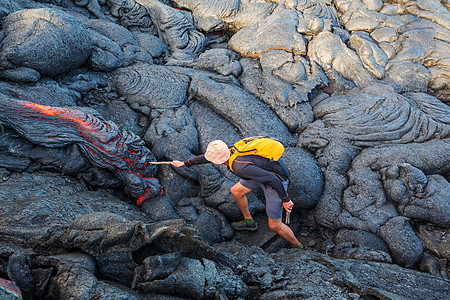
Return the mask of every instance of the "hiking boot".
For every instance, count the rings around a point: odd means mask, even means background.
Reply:
[[[257,225],[255,221],[252,225],[248,224],[245,220],[241,220],[243,221],[234,222],[231,224],[234,229],[239,231],[244,230],[253,231],[257,230]]]
[[[304,245],[300,242],[300,244],[296,247],[292,247],[295,249],[306,250],[306,246]]]

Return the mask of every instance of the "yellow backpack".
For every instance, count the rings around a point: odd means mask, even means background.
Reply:
[[[277,161],[283,154],[285,149],[281,142],[264,136],[258,136],[252,137],[245,138],[237,142],[230,148],[231,154],[229,161],[229,167],[232,172],[232,164],[235,159],[239,156],[252,155],[256,155],[260,156]]]

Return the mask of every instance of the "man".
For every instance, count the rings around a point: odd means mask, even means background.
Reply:
[[[239,156],[234,159],[231,166],[229,164],[231,153],[227,145],[222,140],[217,140],[209,143],[205,154],[197,156],[184,162],[173,160],[172,165],[176,167],[190,167],[194,165],[209,163],[220,164],[226,164],[241,180],[231,188],[231,192],[245,219],[231,224],[237,230],[248,230],[253,231],[257,229],[257,225],[253,219],[248,207],[248,203],[246,195],[252,191],[256,192],[261,189],[264,191],[266,200],[266,212],[268,216],[268,222],[269,228],[275,232],[286,241],[294,248],[303,249],[304,247],[298,240],[291,229],[282,222],[282,217],[283,207],[289,214],[292,210],[293,204],[287,193],[288,179],[276,173],[277,170],[268,170],[268,165],[274,166],[274,169],[286,170],[285,174],[289,172],[280,158],[275,164],[267,158],[256,155],[249,155]]]

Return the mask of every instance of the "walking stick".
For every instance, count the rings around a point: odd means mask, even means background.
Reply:
[[[286,215],[285,220],[286,225],[290,225],[290,213],[286,211]]]
[[[152,164],[160,165],[167,164],[172,164],[172,162],[170,161],[154,162],[150,161],[147,163]]]

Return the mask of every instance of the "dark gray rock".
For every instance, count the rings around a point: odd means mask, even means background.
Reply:
[[[147,201],[141,206],[141,210],[153,220],[159,222],[157,221],[162,221],[176,219],[180,218],[177,213],[175,209],[175,202],[173,199],[166,196],[162,196],[160,197],[156,197]]]
[[[138,284],[137,289],[142,292],[147,293],[153,292],[154,293],[163,293],[171,295],[180,295],[195,299],[203,298],[205,285],[205,279],[204,268],[200,261],[193,259],[183,258],[177,267],[173,274],[162,280],[157,280]]]
[[[173,220],[171,221],[167,221],[150,224],[150,228],[149,230],[155,234],[155,238],[151,240],[149,246],[142,248],[142,251],[137,251],[134,253],[138,259],[140,257],[144,259],[150,254],[156,254],[176,252],[180,251],[187,257],[207,258],[219,263],[218,255],[206,241],[199,237],[195,228],[187,224],[182,220]],[[147,256],[142,257],[142,254],[147,255]]]
[[[204,258],[201,262],[204,266],[205,270],[205,297],[218,297],[239,298],[246,298],[249,296],[250,292],[248,287],[243,280],[228,267],[224,266],[219,266],[212,261]]]
[[[88,30],[81,24],[80,20],[61,10],[44,8],[40,9],[35,9],[23,10],[12,13],[3,20],[3,29],[6,35],[2,42],[2,50],[0,53],[0,60],[7,69],[12,69],[16,66],[20,66],[33,69],[45,76],[53,76],[61,74],[81,65],[90,56],[92,43]],[[25,71],[24,77],[28,76]]]
[[[153,119],[145,134],[144,139],[147,143],[151,145],[152,152],[154,152],[156,157],[161,160],[179,160],[184,161],[194,156],[198,149],[198,143],[197,132],[195,128],[195,121],[186,105],[176,109],[167,109],[154,111],[152,115]],[[197,179],[197,175],[193,169],[185,168],[176,168],[175,171],[184,176],[190,179]]]
[[[389,219],[398,215],[393,205],[387,201],[385,196],[379,193],[382,189],[379,174],[367,168],[362,168],[353,170],[348,173],[349,181],[349,186],[344,192],[342,200],[342,207],[344,211],[336,222],[340,228],[356,228],[369,231],[374,233],[377,232],[381,225],[385,224]]]
[[[191,179],[185,177],[179,174],[173,167],[166,165],[160,165],[158,171],[158,177],[163,187],[164,195],[170,198],[176,202],[178,202],[184,198],[198,195],[200,188],[197,182]]]
[[[139,295],[134,291],[126,287],[115,285],[105,282],[99,280],[94,276],[95,272],[95,262],[93,258],[88,255],[80,253],[69,254],[43,257],[39,257],[33,262],[42,268],[51,268],[55,273],[53,279],[48,282],[47,289],[43,297],[50,298],[71,299],[69,298],[86,299],[100,297],[109,297],[112,295],[119,298],[130,299],[139,299]]]
[[[424,252],[424,254],[418,264],[419,266],[419,270],[423,272],[431,274],[436,276],[440,276],[445,279],[450,279],[449,276],[448,272],[445,267],[434,255],[429,252]]]
[[[426,1],[304,1],[78,0],[0,0],[0,16],[3,22],[0,34],[0,104],[0,278],[0,295],[13,277],[21,285],[23,298],[31,294],[38,299],[183,299],[358,299],[448,299],[449,222],[448,193],[449,164],[448,55],[448,4],[438,0]],[[205,165],[189,169],[150,165],[147,161],[155,159],[137,136],[145,133],[145,144],[153,149],[158,160],[183,160],[202,153],[210,141],[220,138],[230,145],[247,135],[268,135],[280,139],[287,147],[284,159],[293,174],[288,192],[296,204],[290,227],[305,245],[344,259],[337,259],[311,251],[283,250],[289,245],[268,228],[263,202],[254,194],[249,195],[250,208],[259,226],[257,232],[234,232],[229,222],[243,218],[229,190],[238,179],[223,166]],[[77,109],[106,129],[94,137],[71,119],[53,124],[46,115],[33,115],[27,124],[22,118],[32,103]],[[102,157],[81,146],[88,138],[104,151]],[[160,178],[166,195],[153,189],[156,178]],[[144,193],[141,210],[131,203]],[[28,101],[25,107],[5,100],[20,99]],[[31,273],[35,288],[26,293],[29,281]],[[436,276],[399,267],[398,263]],[[77,142],[66,140],[70,131]],[[100,147],[108,143],[118,148]]]
[[[85,67],[80,67],[62,75],[55,78],[59,85],[67,89],[68,91],[80,93],[84,98],[87,97],[83,94],[90,93],[96,93],[97,99],[95,100],[102,100],[100,91],[107,90],[111,83],[111,79],[105,73],[101,72],[97,72],[90,70]],[[77,104],[83,103],[87,104],[85,99],[77,99]],[[108,96],[112,98],[112,94]],[[48,105],[52,105],[50,102]],[[43,96],[42,94],[39,96]]]
[[[177,108],[183,105],[187,99],[187,92],[190,80],[189,77],[183,74],[173,72],[170,68],[156,65],[138,64],[125,68],[118,69],[114,74],[113,83],[119,95],[124,96],[128,104],[137,103],[142,106],[147,106],[151,108],[159,108],[164,109],[173,108]]]
[[[358,247],[364,247],[372,249],[379,250],[384,252],[389,253],[389,249],[381,238],[374,234],[366,231],[358,230],[353,230],[341,229],[334,237],[334,242],[337,244],[344,242],[349,242],[353,244]]]
[[[56,149],[41,147],[30,143],[15,133],[5,133],[0,133],[0,149],[2,149],[0,156],[0,166],[4,167],[16,172],[31,171],[40,169],[47,170],[58,171],[70,175],[75,176],[80,172],[85,171],[89,166],[89,164],[82,154],[77,146],[72,145],[62,148],[56,148]]]
[[[386,169],[385,171],[385,187],[390,200],[398,205],[397,209],[401,215],[413,219],[427,221],[447,229],[450,225],[450,185],[446,179],[440,175],[434,175],[426,176],[422,171],[408,164],[403,164]]]
[[[95,31],[113,41],[119,45],[119,47],[124,47],[127,45],[133,45],[138,46],[138,41],[131,32],[122,26],[114,23],[103,20],[97,19],[89,19],[83,21],[84,26],[90,29]]]
[[[84,214],[74,220],[61,234],[58,238],[65,248],[78,248],[91,255],[108,252],[119,252],[132,251],[137,249],[148,243],[149,235],[145,226],[142,222],[134,221],[130,222],[124,217],[112,213],[100,212]]]
[[[215,294],[224,295],[228,297],[240,297],[248,295],[248,289],[244,282],[236,275],[232,269],[222,264],[216,263],[220,260],[215,252],[200,239],[194,235],[192,230],[187,227],[180,227],[167,231],[153,241],[152,246],[164,250],[167,254],[147,257],[143,262],[144,266],[136,268],[136,274],[133,284],[138,290],[144,293],[156,292],[171,295],[180,295],[191,298],[199,298],[203,295],[210,297]],[[200,255],[201,259],[183,258],[181,254],[198,257]],[[204,258],[206,256],[212,259]]]
[[[9,257],[7,267],[7,271],[8,277],[14,281],[21,291],[28,292],[32,291],[35,285],[31,272],[31,268],[30,263],[31,265],[30,257],[23,254],[14,254]]]
[[[11,69],[7,69],[0,72],[0,77],[19,83],[21,83],[38,82],[41,76],[40,76],[39,72],[31,68],[23,67],[17,67],[19,68]]]
[[[172,230],[178,226],[181,222],[164,222],[145,225],[141,222],[130,221],[111,213],[100,212],[102,213],[93,213],[84,215],[78,218],[69,226],[59,232],[54,232],[49,234],[43,239],[43,243],[39,247],[50,245],[60,245],[67,249],[81,249],[95,258],[99,269],[102,275],[109,279],[115,280],[127,286],[131,286],[135,279],[135,269],[139,266],[136,262],[133,252],[152,242],[154,239],[168,230]]]
[[[450,292],[449,287],[449,282],[438,277],[412,270],[406,270],[396,265],[383,263],[367,262],[362,263],[357,260],[346,260],[334,259],[319,253],[307,251],[284,250],[279,253],[275,253],[271,255],[275,263],[285,265],[285,274],[282,280],[276,288],[263,294],[263,299],[270,299],[276,296],[291,298],[301,297],[307,299],[328,298],[326,297],[351,299],[349,293],[357,294],[361,297],[367,297],[409,299],[440,299],[447,297]],[[304,274],[314,274],[308,277]]]
[[[176,109],[158,110],[153,117],[152,122],[148,128],[144,138],[152,147],[152,150],[158,159],[165,158],[172,160],[186,160],[192,157],[194,153],[198,151],[198,143],[197,132],[195,128],[195,122],[187,106],[182,106]]]
[[[314,116],[319,118],[329,126],[333,127],[344,133],[347,139],[357,146],[374,146],[383,144],[400,143],[423,142],[437,137],[444,138],[450,134],[447,117],[441,117],[443,111],[448,111],[448,107],[433,97],[421,97],[417,102],[396,93],[389,85],[374,84],[364,89],[355,88],[345,94],[334,95],[314,106]],[[369,110],[370,114],[365,113]],[[362,121],[365,125],[361,126]]]
[[[137,32],[133,32],[134,35],[138,41],[140,47],[144,48],[149,55],[154,58],[158,58],[162,56],[167,53],[168,49],[167,45],[160,39],[156,36],[145,33]]]
[[[149,53],[143,48],[139,46],[139,42],[135,36],[128,30],[124,27],[109,21],[94,19],[84,20],[83,24],[88,28],[103,36],[104,38],[99,37],[95,34],[92,36],[96,37],[93,47],[93,52],[89,58],[89,62],[95,69],[105,71],[110,71],[118,67],[124,67],[132,64],[137,61],[152,64],[153,60]]]
[[[148,11],[140,4],[134,1],[130,1],[125,3],[115,0],[109,0],[108,3],[109,9],[112,16],[117,18],[121,25],[127,28],[133,28],[140,29],[144,32],[150,32],[155,35],[157,29],[154,27]]]
[[[425,249],[433,253],[437,258],[449,260],[450,258],[450,242],[449,238],[450,234],[448,228],[442,228],[428,224],[422,224],[418,226],[417,234],[423,245]]]
[[[143,279],[145,281],[152,281],[166,278],[168,276],[176,270],[182,259],[182,252],[175,252],[174,253],[170,253],[162,255],[154,256],[149,257],[144,260],[145,276]]]
[[[307,125],[313,121],[313,113],[310,105],[307,101],[307,94],[304,90],[298,91],[294,88],[293,84],[284,81],[279,78],[272,75],[273,71],[273,66],[267,66],[267,70],[264,71],[261,65],[253,59],[247,58],[240,59],[243,71],[239,79],[240,82],[245,89],[255,95],[271,107],[280,119],[288,128],[292,132],[304,130]],[[302,68],[306,80],[306,70],[301,61],[292,67],[296,73],[301,73]],[[278,65],[283,65],[293,63],[292,55],[288,54],[287,63],[282,62]],[[307,85],[313,88],[317,83]],[[270,62],[269,56],[266,60]],[[302,76],[298,74],[298,77]]]
[[[125,130],[133,132],[139,136],[143,136],[145,128],[139,124],[140,117],[139,117],[138,113],[134,112],[124,101],[107,101],[104,105],[94,106],[95,110],[97,110],[106,120],[110,120],[124,128]]]
[[[206,76],[197,76],[192,79],[190,87],[191,93],[203,104],[211,108],[238,128],[243,136],[256,136],[261,135],[276,138],[286,145],[293,145],[295,140],[286,127],[268,106],[261,102],[254,96],[233,82],[216,81]]]
[[[258,228],[256,231],[236,231],[232,240],[234,242],[241,243],[247,245],[248,247],[255,246],[260,247],[269,253],[272,247],[278,250],[280,245],[276,241],[282,239],[277,237],[277,234],[271,230],[268,225],[268,218],[265,212],[261,212],[252,215],[254,220],[257,224]],[[287,245],[283,244],[282,247]],[[291,228],[294,232],[294,228]]]
[[[447,163],[450,159],[449,152],[450,147],[447,139],[434,139],[430,141],[421,143],[411,143],[404,145],[394,145],[386,147],[374,147],[361,152],[361,154],[353,161],[352,166],[354,168],[358,168],[364,166],[370,166],[371,169],[375,170],[379,170],[385,167],[402,163],[407,163],[421,170],[425,174],[440,174],[444,175],[448,173],[450,168],[449,164]],[[430,156],[431,152],[435,155]],[[383,159],[379,159],[382,155]]]
[[[44,78],[34,84],[24,85],[20,85],[4,81],[0,81],[0,92],[5,95],[22,99],[31,102],[43,105],[62,107],[71,106],[76,106],[77,101],[81,98],[77,90],[65,87],[54,80],[48,78]]]
[[[2,201],[5,205],[1,207],[2,219],[1,223],[2,229],[2,241],[12,240],[19,245],[29,244],[39,246],[39,239],[44,237],[51,228],[68,226],[77,218],[89,213],[98,211],[117,212],[131,220],[144,220],[149,221],[148,217],[141,213],[132,205],[124,202],[102,191],[88,192],[85,186],[69,178],[64,178],[59,175],[40,171],[32,174],[14,174],[7,180],[1,183]],[[8,226],[13,221],[15,226]],[[21,187],[21,191],[15,189],[19,186]],[[130,207],[133,212],[129,211]]]
[[[353,247],[353,244],[349,242],[338,243],[333,249],[332,254],[333,257],[343,259],[356,259],[366,261],[372,261],[388,263],[392,263],[392,259],[389,254],[383,251],[377,250],[372,249],[364,247]]]
[[[287,147],[284,152],[282,158],[285,163],[288,167],[291,173],[289,180],[289,185],[288,192],[294,204],[294,211],[311,208],[315,206],[319,200],[320,196],[322,195],[323,183],[323,178],[319,167],[312,154],[301,148],[297,147]]]
[[[15,254],[17,255],[21,255],[25,257],[29,257],[32,253],[32,251],[16,245],[14,244],[4,242],[0,242],[0,273],[3,275],[7,276],[7,268],[8,262],[10,257]]]
[[[94,255],[95,260],[101,274],[106,278],[110,280],[117,281],[122,284],[126,286],[130,286],[134,278],[134,271],[138,264],[134,260],[131,252],[109,252]]]
[[[249,247],[243,244],[225,242],[215,246],[216,251],[219,251],[224,256],[220,259],[225,264],[234,266],[241,275],[241,277],[247,285],[255,286],[263,291],[267,291],[276,286],[279,281],[285,276],[285,266],[276,264],[272,258],[268,257],[266,253],[259,247]]]
[[[324,175],[325,182],[324,185],[323,194],[315,208],[315,221],[322,226],[334,229],[335,227],[335,222],[340,213],[340,196],[343,192],[348,183],[348,181],[345,176],[338,174],[335,172],[326,172]]]
[[[59,174],[46,171],[38,171],[31,173],[13,173],[8,176],[4,176],[0,184],[2,188],[0,189],[2,201],[1,212],[5,213],[11,209],[14,209],[14,204],[29,198],[39,197],[54,196],[59,194],[66,195],[70,195],[88,190],[83,184],[69,177],[64,177]]]
[[[199,55],[199,57],[193,60],[181,61],[169,61],[167,65],[173,65],[182,67],[186,67],[208,71],[220,74],[224,76],[228,76],[231,75],[237,78],[241,74],[242,70],[241,64],[239,62],[237,53],[227,49],[218,48],[214,48],[205,51],[205,52]]]
[[[194,27],[191,20],[188,15],[179,10],[177,10],[163,2],[155,0],[149,0],[139,4],[148,12],[152,21],[158,29],[160,37],[168,46],[172,57],[175,59],[192,59],[204,50],[205,42],[205,36]]]
[[[426,152],[427,148],[442,142],[442,147],[447,148],[447,143],[420,133],[419,129],[409,130],[416,127],[430,126],[426,133],[439,136],[447,136],[447,118],[441,113],[448,109],[434,99],[413,94],[413,100],[397,95],[390,88],[377,93],[374,87],[364,89],[366,95],[378,97],[382,94],[396,101],[378,102],[382,106],[389,103],[391,105],[398,101],[406,101],[412,109],[405,111],[405,120],[399,110],[394,110],[400,114],[390,114],[389,118],[371,123],[374,127],[358,126],[352,121],[344,125],[343,118],[335,129],[330,129],[327,125],[326,106],[336,113],[333,118],[342,113],[344,120],[352,114],[345,113],[326,98],[314,105],[315,115],[322,120],[314,122],[300,137],[299,144],[315,151],[319,163],[324,170],[325,185],[324,192],[315,209],[316,221],[320,224],[334,229],[345,228],[354,228],[380,234],[379,226],[384,226],[389,219],[399,214],[404,215],[406,205],[411,217],[431,220],[435,214],[432,207],[424,208],[425,199],[430,198],[440,210],[446,211],[446,202],[440,193],[430,192],[439,189],[445,190],[448,184],[444,181],[433,180],[429,191],[426,190],[427,178],[425,174],[447,174],[446,166],[447,156],[439,150]],[[406,230],[398,237],[411,240],[414,249],[405,249],[402,260],[411,266],[417,262],[421,255],[421,246],[411,228],[407,226],[396,226],[397,230]],[[356,157],[358,149],[349,145],[349,141],[354,144],[361,145],[359,139],[368,134],[370,143],[390,143],[393,132],[396,142],[403,139],[405,146],[381,146],[365,149]],[[380,123],[395,127],[385,138],[376,138]],[[394,262],[400,259],[399,245],[395,245],[396,238],[389,239],[392,245],[384,238],[391,251],[398,251],[393,257]],[[412,165],[400,174],[398,164],[406,164]],[[446,218],[439,217],[438,224],[446,224]],[[410,143],[417,139],[431,140],[421,143]],[[424,118],[431,118],[432,122],[421,123]],[[346,127],[350,131],[344,133],[341,129]],[[364,119],[372,114],[360,115]],[[336,95],[331,97],[344,97],[344,95]],[[378,118],[382,113],[374,113]],[[378,109],[376,104],[371,110]],[[414,121],[411,116],[418,116]],[[406,122],[412,122],[405,127]],[[442,188],[435,188],[442,184]]]
[[[205,206],[201,198],[197,197],[193,198],[185,198],[181,200],[177,203],[177,207],[176,209],[178,214],[188,223],[193,223],[198,219],[200,211],[204,210]]]
[[[419,261],[423,254],[423,247],[419,239],[415,234],[410,225],[407,218],[401,217],[394,217],[380,227],[380,235],[387,244],[391,251],[394,262],[406,267],[411,268]]]
[[[17,11],[22,9],[24,8],[20,5],[21,3],[9,1],[10,0],[7,0],[2,2],[2,6],[0,11],[1,13],[1,15],[0,15],[2,19],[6,16],[10,14],[15,11]]]
[[[91,54],[87,61],[92,69],[99,71],[103,71],[108,72],[112,71],[117,68],[124,67],[132,64],[137,61],[136,48],[126,52],[116,43],[110,39],[95,31],[91,29],[90,33],[91,39],[93,44]]]
[[[206,150],[207,146],[209,142],[219,139],[224,141],[229,146],[231,146],[238,141],[243,138],[236,127],[234,127],[231,123],[208,107],[198,102],[193,102],[188,106],[196,122],[195,124],[197,130],[200,149],[203,154]]]
[[[198,232],[198,235],[206,241],[211,245],[217,243],[224,242],[222,241],[230,239],[234,234],[234,230],[231,226],[224,214],[223,214],[216,210],[208,208],[199,214],[199,215],[194,224]]]

